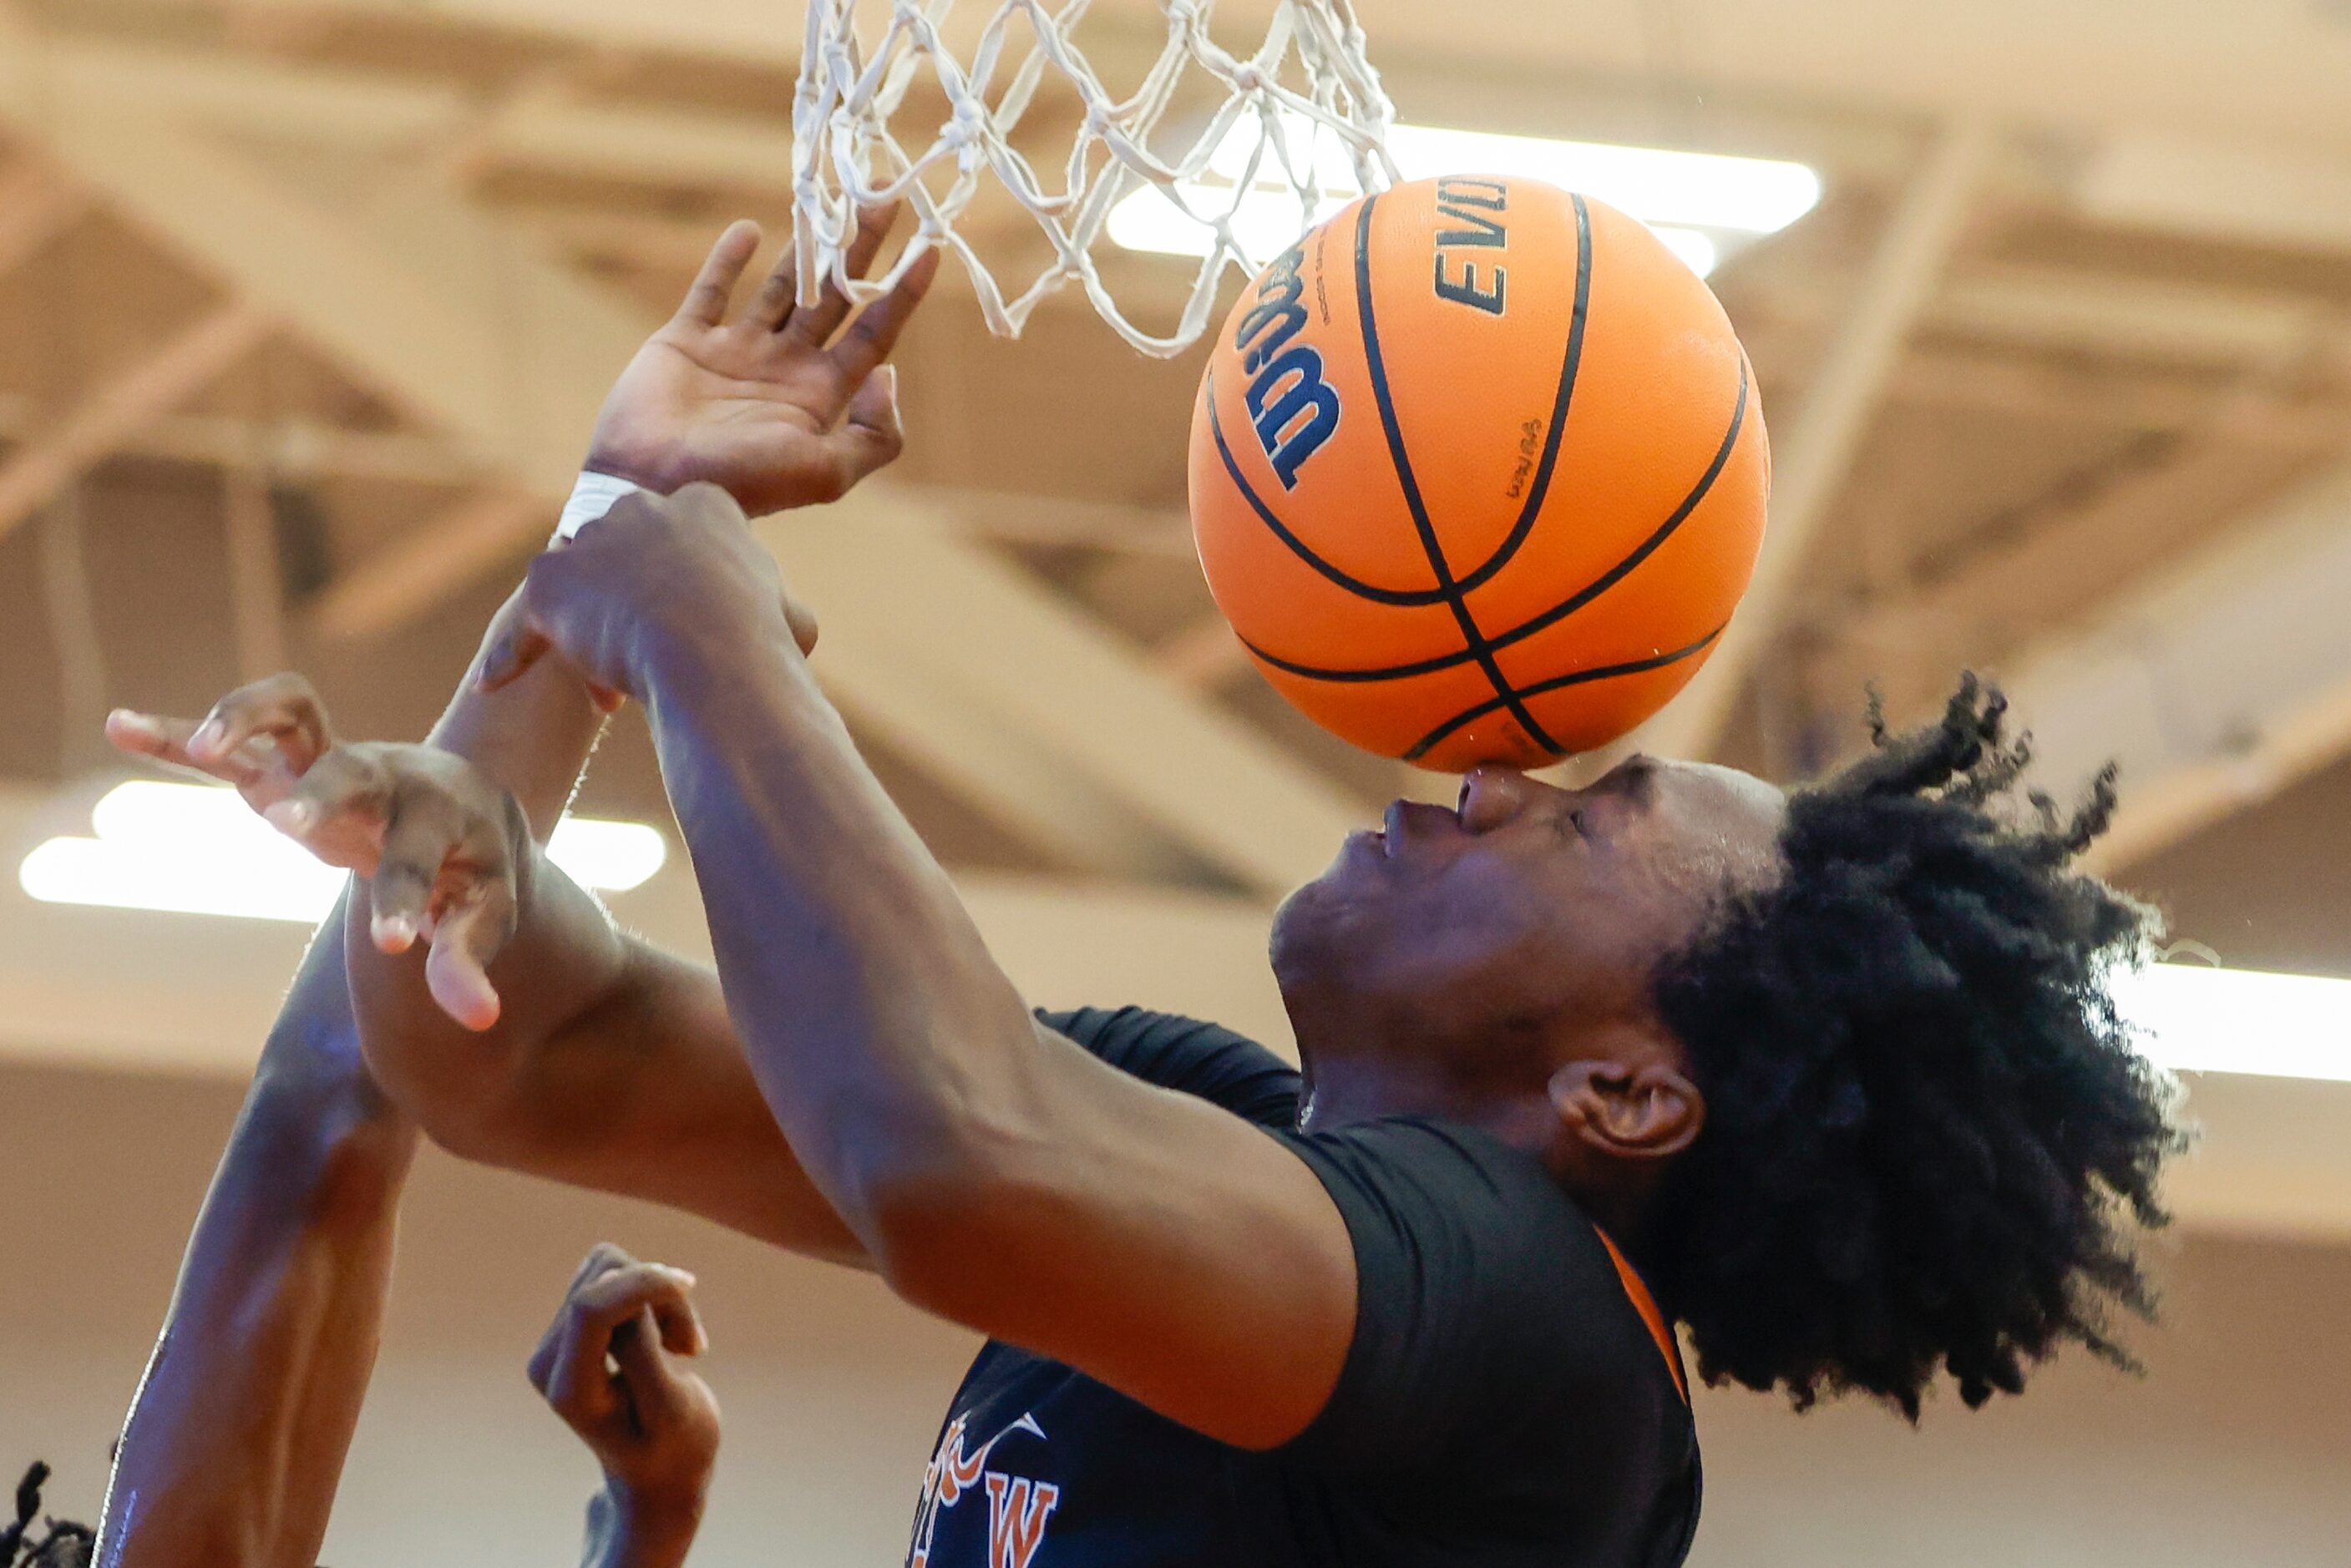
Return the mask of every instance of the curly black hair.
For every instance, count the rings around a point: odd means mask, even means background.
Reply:
[[[1938,723],[1889,736],[1873,696],[1870,755],[1791,798],[1781,845],[1785,873],[1767,888],[1732,898],[1703,935],[1660,969],[1656,995],[1663,1018],[1687,1047],[1708,1110],[1702,1132],[1667,1178],[1643,1260],[1661,1297],[1686,1326],[1704,1378],[1786,1392],[1799,1409],[1824,1396],[1857,1392],[1889,1402],[1915,1422],[1924,1395],[1946,1369],[1970,1407],[2022,1388],[2028,1368],[2069,1341],[2130,1368],[2106,1327],[2114,1307],[2151,1318],[2153,1299],[2134,1251],[2139,1231],[2166,1222],[2155,1193],[2160,1164],[2183,1144],[2172,1084],[2137,1053],[2105,989],[2113,967],[2143,961],[2160,932],[2151,911],[2071,864],[2105,827],[2116,798],[2110,767],[2070,815],[2021,784],[2030,738],[2008,739],[2002,695],[1968,676]]]
[[[39,1513],[41,1490],[52,1472],[46,1463],[35,1461],[15,1490],[14,1522],[0,1526],[0,1568],[88,1568],[94,1547],[94,1534],[87,1526],[48,1520],[47,1534],[36,1542],[31,1533],[34,1521]]]

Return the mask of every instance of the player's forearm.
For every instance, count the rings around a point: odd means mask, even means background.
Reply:
[[[1016,990],[994,961],[946,875],[865,766],[778,617],[770,627],[679,633],[650,655],[647,706],[666,782],[700,879],[728,1007],[770,1108],[817,1186],[886,1269],[891,1196],[950,1175],[1023,1104],[1038,1056],[1029,1019]]]
[[[534,837],[543,844],[551,834],[576,787],[606,720],[577,674],[553,659],[495,693],[481,692],[476,682],[478,658],[430,734],[430,742],[469,761],[516,796],[529,819]]]
[[[623,973],[624,944],[595,900],[550,867],[538,850],[520,876],[521,924],[496,977],[506,1009],[497,1027],[484,1036],[454,1023],[433,1000],[424,984],[421,952],[385,955],[368,937],[371,909],[364,884],[356,888],[344,948],[345,966],[369,1060],[386,1090],[444,1143],[460,1147],[495,1137],[540,1054],[567,1023],[594,1006]],[[556,660],[493,695],[478,691],[472,670],[429,737],[432,743],[466,759],[513,795],[529,821],[534,846],[544,846],[568,803],[604,722],[581,681]],[[485,1158],[499,1158],[499,1147],[465,1149]]]
[[[193,1231],[162,1335],[126,1423],[100,1532],[98,1561],[107,1568],[266,1568],[313,1563],[378,1343],[398,1199],[417,1138],[414,1127],[367,1080],[347,1009],[289,1006],[273,1033]]]

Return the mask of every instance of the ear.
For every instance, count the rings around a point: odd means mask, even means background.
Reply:
[[[1561,1065],[1549,1080],[1549,1098],[1570,1136],[1599,1153],[1621,1158],[1657,1158],[1679,1153],[1696,1138],[1705,1120],[1704,1099],[1694,1084],[1675,1066],[1656,1062],[1635,1066],[1614,1061],[1581,1060]]]

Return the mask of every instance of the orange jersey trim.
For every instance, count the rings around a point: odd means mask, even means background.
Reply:
[[[1686,1406],[1690,1398],[1677,1341],[1652,1295],[1612,1239],[1595,1227],[1630,1299],[1666,1360],[1676,1387]]]

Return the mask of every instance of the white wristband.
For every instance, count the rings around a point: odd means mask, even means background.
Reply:
[[[642,492],[643,487],[625,479],[590,471],[582,471],[562,511],[554,535],[556,541],[569,541],[586,525],[603,517],[622,497]]]

